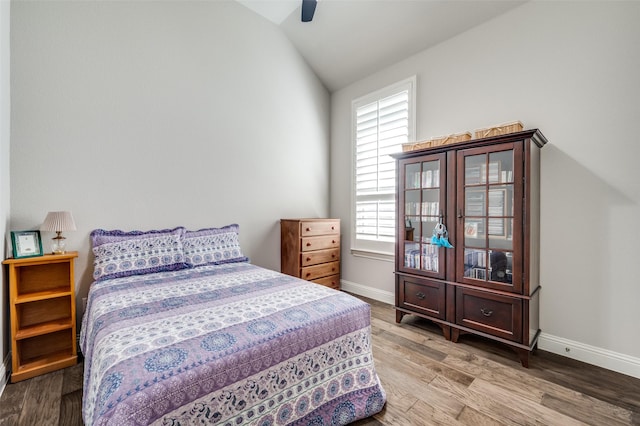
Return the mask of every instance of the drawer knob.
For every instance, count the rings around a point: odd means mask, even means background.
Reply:
[[[416,293],[416,297],[421,300],[425,298],[425,294],[421,292],[417,292],[419,293]]]
[[[307,256],[306,261],[311,261],[311,259],[312,258],[308,257]]]
[[[334,240],[332,240],[332,243],[334,244],[337,242]]]
[[[494,313],[492,312],[494,311],[483,308],[481,308],[481,312],[484,316],[488,317],[492,315]]]
[[[308,273],[307,272],[306,277],[308,277],[312,274],[310,273]]]
[[[306,245],[307,247],[311,246],[311,244],[309,241]]]
[[[306,231],[309,232],[310,230],[309,226],[308,228],[307,226]]]

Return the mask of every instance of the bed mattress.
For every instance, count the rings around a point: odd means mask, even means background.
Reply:
[[[370,308],[368,304],[347,294],[250,264],[242,262],[109,279],[92,283],[81,330],[80,343],[85,362],[83,405],[83,418],[86,425],[182,425],[205,424],[238,425],[317,425],[346,424],[379,412],[385,403],[385,395],[375,370],[371,347]]]

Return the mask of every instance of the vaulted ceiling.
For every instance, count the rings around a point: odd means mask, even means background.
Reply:
[[[318,2],[313,20],[309,22],[301,22],[301,0],[236,0],[279,26],[329,90],[333,92],[381,69],[444,41],[523,4],[526,0],[322,0]]]

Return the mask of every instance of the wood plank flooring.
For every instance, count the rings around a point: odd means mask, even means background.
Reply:
[[[54,426],[58,425],[73,426],[83,426],[81,411],[83,374],[83,362],[74,366],[30,379],[7,385],[0,399],[0,426]]]
[[[357,426],[392,425],[619,425],[640,425],[640,379],[631,377],[539,350],[530,359],[530,369],[522,367],[515,352],[505,346],[471,335],[462,335],[458,344],[445,340],[437,326],[430,322],[413,316],[405,316],[401,325],[395,324],[395,312],[392,306],[363,298],[372,305],[372,325],[374,356],[378,373],[387,395],[387,404],[384,410],[373,418],[357,422]]]
[[[401,325],[396,324],[393,306],[363,298],[372,305],[373,348],[377,371],[387,395],[387,403],[382,412],[371,418],[356,422],[355,426],[462,425],[482,426],[487,425],[640,425],[640,380],[539,350],[530,358],[530,368],[526,369],[520,365],[517,355],[507,347],[471,335],[463,335],[458,343],[447,342],[436,325],[413,316],[405,316]],[[81,363],[76,366],[6,386],[0,401],[0,425],[35,426],[55,425],[81,426],[82,367]]]

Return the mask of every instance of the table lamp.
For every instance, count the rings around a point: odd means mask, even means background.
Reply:
[[[66,245],[65,241],[65,237],[60,234],[65,231],[76,231],[76,226],[71,212],[67,211],[55,211],[48,213],[40,229],[42,231],[56,232],[57,236],[52,239],[52,254],[64,254]]]

